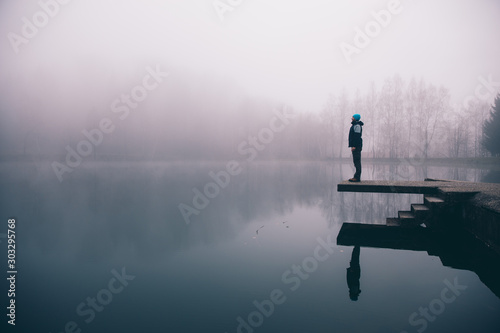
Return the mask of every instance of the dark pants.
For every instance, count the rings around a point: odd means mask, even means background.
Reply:
[[[353,151],[352,152],[354,165],[356,169],[354,176],[354,178],[359,179],[360,181],[361,177],[362,168],[361,163],[361,152],[359,149],[359,148]]]

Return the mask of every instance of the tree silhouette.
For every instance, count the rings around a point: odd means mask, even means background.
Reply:
[[[494,104],[491,109],[490,118],[485,121],[484,126],[484,133],[483,144],[486,149],[494,156],[500,156],[500,93],[495,99]]]

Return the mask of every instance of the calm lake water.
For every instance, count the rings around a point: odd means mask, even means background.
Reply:
[[[473,272],[444,266],[439,257],[420,252],[360,247],[358,263],[353,247],[337,246],[336,238],[343,222],[385,223],[385,218],[397,216],[397,210],[409,210],[411,203],[422,203],[423,197],[414,195],[337,193],[336,183],[353,175],[351,164],[293,162],[241,164],[241,173],[230,177],[228,186],[209,189],[212,197],[198,201],[198,210],[193,203],[195,193],[213,180],[209,173],[227,169],[225,163],[122,163],[88,162],[59,182],[47,163],[5,163],[0,163],[1,211],[4,222],[0,233],[7,233],[6,220],[11,216],[17,218],[16,241],[18,274],[16,284],[16,331],[33,332],[264,332],[496,332],[500,332],[500,299]],[[394,179],[421,180],[426,177],[481,181],[487,170],[443,167],[409,168],[399,165],[365,164],[363,179]],[[4,282],[0,302],[6,313],[8,284]],[[191,207],[188,225],[179,208],[179,203]],[[2,268],[6,271],[6,240],[2,237]],[[493,262],[491,270],[499,270],[498,263]]]

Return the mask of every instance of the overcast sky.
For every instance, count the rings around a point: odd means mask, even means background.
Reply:
[[[353,55],[349,65],[341,50],[340,43],[354,44],[355,28],[364,29],[374,18],[371,13],[389,9],[391,1],[359,0],[244,0],[231,11],[217,13],[211,0],[76,0],[60,6],[59,11],[26,43],[19,44],[16,54],[11,32],[23,37],[23,16],[33,23],[33,17],[41,8],[37,0],[8,1],[4,0],[0,2],[0,74],[1,94],[26,89],[27,81],[33,82],[31,89],[43,85],[43,78],[37,77],[40,68],[50,70],[52,81],[73,82],[85,74],[74,64],[83,61],[98,69],[109,68],[124,74],[159,63],[168,68],[181,68],[233,80],[251,94],[269,96],[307,111],[319,111],[329,93],[337,93],[344,87],[352,93],[358,88],[365,90],[373,79],[380,86],[385,78],[399,72],[406,81],[413,76],[449,88],[453,99],[459,101],[472,94],[479,83],[478,77],[491,75],[494,81],[500,81],[500,0],[401,0],[398,13],[391,16],[390,23],[371,39],[370,44]],[[239,1],[221,0],[226,3]],[[100,79],[97,73],[93,80]]]

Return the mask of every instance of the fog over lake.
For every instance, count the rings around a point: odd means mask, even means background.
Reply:
[[[362,181],[420,181],[434,179],[500,183],[500,170],[498,141],[500,105],[499,1],[405,0],[309,0],[146,0],[24,0],[0,2],[0,147],[0,256],[6,279],[1,285],[2,332],[247,332],[499,332],[500,323],[500,261],[472,239],[436,238],[425,248],[399,240],[374,246],[345,246],[336,238],[345,222],[381,225],[425,200],[422,194],[338,192],[336,185],[354,176],[352,147],[361,151]],[[363,138],[354,146],[352,131]]]

